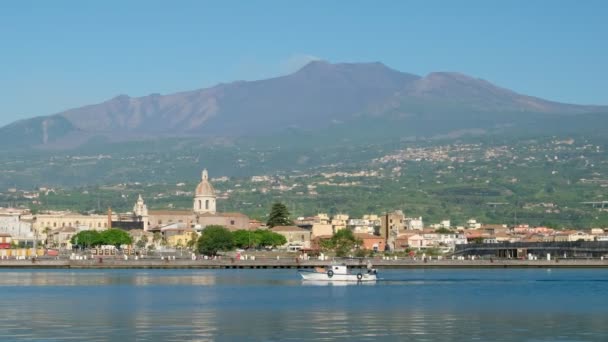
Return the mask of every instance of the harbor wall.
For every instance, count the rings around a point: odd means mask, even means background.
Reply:
[[[288,260],[232,260],[228,259],[216,260],[190,260],[178,259],[174,260],[144,259],[137,260],[105,259],[101,262],[95,259],[85,260],[50,260],[30,259],[28,260],[0,260],[0,268],[44,268],[97,269],[103,268],[112,269],[165,269],[265,269],[288,268],[311,268],[328,265],[329,261],[313,260],[304,261]],[[413,268],[608,268],[608,260],[594,259],[583,260],[577,259],[537,260],[411,260],[372,260],[373,267],[381,269],[386,268],[402,269]],[[366,267],[366,262],[355,260],[341,260],[338,262],[353,267]]]

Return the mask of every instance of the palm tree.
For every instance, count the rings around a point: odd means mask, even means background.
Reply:
[[[152,239],[155,244],[162,240],[162,234],[161,236],[160,232],[155,232],[153,235],[153,239]]]
[[[43,230],[44,235],[45,233],[45,246],[47,246],[48,248],[49,240],[49,235],[52,230],[50,227],[45,227]]]
[[[190,239],[187,243],[187,247],[191,249],[195,249],[194,248],[198,239],[198,235],[196,232],[192,232],[191,235]]]

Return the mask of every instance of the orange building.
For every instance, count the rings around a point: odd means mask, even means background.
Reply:
[[[366,250],[383,251],[385,250],[386,241],[384,237],[379,236],[361,233],[357,233],[359,234],[354,234],[356,238],[362,241],[361,247]]]

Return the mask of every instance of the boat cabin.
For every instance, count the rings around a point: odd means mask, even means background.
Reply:
[[[348,271],[347,266],[343,265],[331,265],[327,267],[328,270],[332,270],[333,272],[333,274],[349,274]]]

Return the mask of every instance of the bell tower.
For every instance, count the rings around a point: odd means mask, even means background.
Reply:
[[[143,227],[144,231],[148,230],[149,219],[147,205],[145,204],[141,194],[140,194],[133,208],[133,213],[135,217],[139,222],[140,219],[142,223],[143,221]]]

